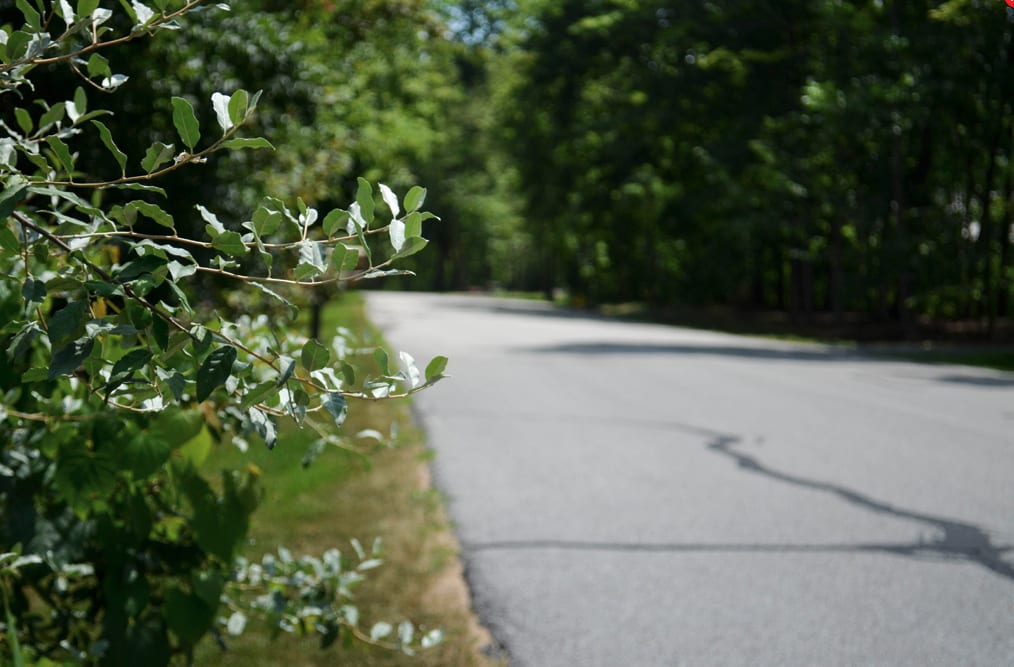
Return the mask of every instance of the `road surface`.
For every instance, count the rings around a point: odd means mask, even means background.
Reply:
[[[458,533],[476,610],[516,667],[673,666],[1014,666],[1014,374],[892,361],[816,346],[577,316],[539,303],[465,295],[370,293],[368,310],[394,347],[408,351],[424,364],[435,353],[449,356],[451,378],[419,396],[416,404],[436,456],[433,469]]]

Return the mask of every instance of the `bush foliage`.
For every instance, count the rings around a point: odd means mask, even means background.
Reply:
[[[403,352],[395,369],[382,348],[374,353],[382,372],[369,376],[353,365],[353,344],[340,334],[333,347],[293,333],[302,291],[332,292],[354,282],[403,273],[397,262],[424,248],[425,189],[413,186],[400,198],[388,186],[359,179],[349,206],[320,212],[306,202],[267,196],[246,214],[199,204],[181,221],[159,179],[178,170],[199,169],[225,151],[271,150],[269,141],[246,133],[261,96],[244,90],[215,91],[208,100],[171,96],[168,118],[152,118],[152,126],[169,128],[139,155],[121,151],[117,137],[143,134],[93,102],[131,87],[127,76],[116,73],[115,47],[168,30],[183,30],[196,12],[228,12],[227,5],[178,0],[132,1],[110,10],[97,0],[17,0],[22,24],[0,30],[0,217],[0,311],[3,315],[0,393],[0,579],[4,617],[0,663],[20,665],[163,665],[189,657],[197,641],[210,632],[220,639],[242,633],[250,616],[264,617],[273,630],[318,636],[325,647],[344,634],[410,652],[439,640],[439,633],[420,634],[411,624],[362,626],[349,589],[381,561],[356,542],[351,552],[296,559],[285,549],[259,563],[245,563],[238,554],[260,497],[260,473],[253,465],[210,480],[200,466],[216,440],[246,448],[250,440],[274,446],[279,419],[289,419],[319,435],[314,451],[347,444],[339,434],[351,398],[375,400],[411,394],[440,379],[447,360],[438,356],[422,370]],[[73,72],[79,84],[61,101],[46,100],[33,83],[35,75],[57,66]],[[96,144],[107,154],[102,162],[91,158]]]

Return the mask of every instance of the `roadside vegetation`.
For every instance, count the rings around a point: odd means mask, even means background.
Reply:
[[[261,508],[252,520],[245,556],[254,560],[284,545],[297,556],[336,547],[351,552],[354,538],[368,549],[379,538],[383,564],[353,594],[363,618],[412,619],[422,628],[443,630],[442,644],[412,656],[359,643],[323,651],[315,644],[284,635],[273,638],[266,630],[240,642],[228,641],[225,652],[209,637],[198,654],[197,664],[220,667],[331,666],[337,663],[368,667],[493,667],[497,664],[481,653],[488,639],[472,614],[452,529],[444,509],[443,498],[430,484],[428,468],[429,455],[424,436],[414,425],[410,405],[404,401],[354,403],[344,429],[347,434],[376,431],[383,441],[370,437],[349,445],[356,449],[327,451],[307,465],[307,453],[313,451],[313,439],[289,422],[281,424],[277,448],[271,451],[256,447],[245,453],[225,445],[218,447],[204,465],[210,473],[245,465],[256,465],[263,473],[265,494]],[[358,339],[377,345],[381,335],[365,320],[361,297],[352,292],[326,306],[321,327],[330,332],[341,326],[351,330]],[[366,367],[372,359],[360,359]]]

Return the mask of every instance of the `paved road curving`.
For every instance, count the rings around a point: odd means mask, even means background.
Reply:
[[[424,362],[435,353],[448,355],[453,378],[418,397],[417,404],[436,455],[435,481],[449,498],[477,610],[506,650],[514,667],[675,666],[1014,666],[1014,375],[955,366],[925,366],[865,357],[845,351],[682,329],[581,317],[536,303],[465,295],[370,293],[368,311],[393,344]]]

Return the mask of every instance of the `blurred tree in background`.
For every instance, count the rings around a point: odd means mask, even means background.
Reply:
[[[539,269],[529,286],[564,286],[594,302],[634,300],[663,304],[690,303],[787,310],[804,319],[822,312],[840,321],[851,313],[895,324],[898,333],[910,331],[916,317],[982,320],[989,331],[1009,313],[1011,266],[1012,31],[1014,12],[1000,1],[752,2],[667,3],[648,0],[567,0],[524,3],[524,14],[512,23],[511,76],[497,93],[498,112],[519,178],[519,192]]]

